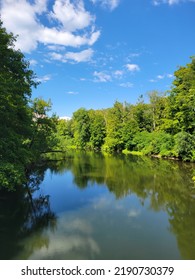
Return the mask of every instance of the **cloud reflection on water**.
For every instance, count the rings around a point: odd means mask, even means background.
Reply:
[[[35,251],[30,257],[30,259],[89,259],[90,257],[93,259],[95,255],[98,255],[100,251],[99,247],[97,243],[93,238],[91,234],[92,234],[92,228],[89,222],[83,219],[77,218],[72,220],[64,213],[58,220],[57,231],[53,232],[49,231],[47,233],[49,240],[49,247],[43,247],[40,249]]]

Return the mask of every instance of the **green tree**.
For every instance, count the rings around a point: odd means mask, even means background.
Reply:
[[[151,113],[152,119],[152,131],[159,130],[162,123],[162,119],[164,118],[164,111],[166,102],[166,98],[164,93],[159,92],[155,90],[154,91],[150,91],[148,94],[150,102]]]
[[[135,120],[134,115],[134,109],[135,105],[127,104],[129,103],[124,103],[124,118],[122,130],[122,139],[124,143],[126,149],[133,150],[134,146],[133,141],[133,139],[135,135],[139,130],[139,126],[137,121]]]
[[[180,68],[174,73],[175,79],[173,82],[173,87],[170,91],[170,95],[168,97],[166,109],[166,118],[164,124],[164,129],[170,133],[175,134],[181,131],[187,132],[191,134],[195,132],[195,57],[192,57],[192,61],[185,66]]]
[[[152,116],[149,104],[144,103],[143,95],[141,95],[138,99],[138,101],[134,107],[133,110],[133,114],[134,118],[138,125],[139,129],[139,131],[146,131],[150,132],[152,129]]]
[[[106,135],[105,142],[103,146],[103,150],[105,150],[108,152],[112,152],[116,151],[121,150],[124,148],[124,143],[122,137],[122,131],[124,123],[124,108],[123,104],[117,101],[116,101],[113,107],[107,110],[105,115],[106,123]]]
[[[24,144],[25,140],[31,136],[31,132],[32,112],[29,105],[29,101],[31,96],[31,86],[37,87],[34,73],[29,68],[29,64],[25,59],[23,54],[19,50],[15,50],[14,46],[15,38],[12,34],[8,34],[3,26],[3,24],[0,20],[0,96],[1,94],[0,103],[0,117],[1,121],[0,128],[0,187],[12,188],[15,184],[20,183],[24,180],[25,174],[24,166],[29,162],[30,153]]]
[[[90,139],[90,120],[88,111],[84,108],[79,108],[73,115],[73,123],[74,139],[76,147],[83,149],[85,148]]]
[[[57,148],[59,148],[61,150],[67,150],[71,145],[72,147],[73,142],[73,138],[72,123],[73,125],[72,119],[68,120],[60,119],[58,119],[56,128]]]
[[[178,157],[185,161],[195,161],[195,135],[192,135],[186,132],[180,132],[174,136],[175,140],[175,144],[174,149]]]
[[[91,148],[97,150],[97,149],[100,150],[102,145],[103,145],[106,134],[106,125],[105,120],[103,114],[103,112],[99,110],[91,110],[89,111],[90,121],[90,142]]]
[[[34,163],[40,159],[40,155],[50,149],[55,145],[55,139],[54,135],[56,116],[49,117],[48,112],[51,108],[50,102],[47,102],[42,99],[35,99],[33,103],[31,100],[31,95],[32,87],[37,87],[36,77],[32,70],[29,69],[29,64],[25,59],[24,55],[20,51],[15,49],[14,44],[16,39],[12,34],[8,34],[3,26],[3,24],[0,20],[0,107],[0,117],[1,121],[0,126],[0,188],[14,189],[19,185],[25,183],[27,179],[27,174],[32,163]]]
[[[40,159],[40,155],[41,153],[45,153],[51,151],[57,144],[57,139],[55,134],[56,132],[57,121],[57,117],[53,114],[51,118],[48,114],[50,112],[51,108],[51,101],[46,101],[41,98],[35,98],[32,103],[31,109],[32,111],[32,117],[31,134],[31,138],[26,140],[27,147],[31,150],[34,157],[34,161],[36,161]]]

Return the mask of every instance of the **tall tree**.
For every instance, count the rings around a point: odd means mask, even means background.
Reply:
[[[35,98],[32,102],[32,107],[31,105],[32,113],[31,138],[25,141],[30,143],[29,144],[28,146],[34,156],[34,161],[39,160],[40,156],[40,153],[44,153],[50,151],[52,151],[52,149],[57,143],[57,139],[55,134],[57,125],[57,117],[53,114],[51,118],[48,114],[50,112],[51,108],[51,101],[46,101],[41,98]]]
[[[33,71],[29,69],[29,64],[25,59],[24,55],[20,51],[15,49],[14,44],[16,39],[12,34],[8,34],[1,21],[0,22],[0,107],[0,184],[0,188],[5,187],[9,189],[15,188],[18,185],[26,182],[29,166],[40,158],[40,154],[48,150],[55,144],[53,131],[55,128],[55,117],[48,117],[47,113],[51,108],[50,102],[47,102],[42,99],[35,99],[33,103],[31,100],[31,95],[32,87],[37,87],[36,77]]]
[[[117,101],[116,101],[113,107],[107,110],[105,118],[106,118],[106,136],[105,140],[104,149],[108,151],[113,151],[122,150],[124,147],[124,143],[122,137],[123,134],[122,131],[124,123],[124,112],[125,112],[123,104]]]
[[[181,131],[187,132],[191,134],[195,132],[195,57],[192,57],[191,63],[189,63],[185,66],[180,67],[174,74],[175,78],[173,82],[173,86],[168,97],[166,109],[166,118],[164,128],[169,132],[175,134]]]
[[[0,20],[0,97],[0,121],[1,119],[0,128],[0,179],[1,185],[9,188],[15,184],[22,182],[24,175],[24,166],[29,160],[29,152],[26,148],[24,142],[31,134],[31,130],[32,112],[29,106],[29,102],[31,95],[31,86],[37,87],[34,73],[29,68],[29,64],[25,59],[22,53],[14,48],[15,37],[11,34],[8,34],[3,26],[3,24]]]
[[[149,104],[144,103],[143,95],[141,95],[138,99],[138,100],[135,106],[134,105],[133,114],[134,118],[138,125],[139,129],[139,131],[146,131],[150,132],[152,129],[152,116]]]
[[[97,110],[91,110],[89,111],[90,123],[90,144],[92,149],[101,149],[102,144],[103,146],[105,136],[106,134],[106,127],[105,120],[103,115],[103,111]]]
[[[90,139],[90,120],[88,111],[84,108],[79,108],[73,115],[73,126],[74,134],[75,144],[77,147],[82,149],[85,148]]]
[[[148,94],[150,102],[151,113],[152,117],[152,130],[154,131],[160,129],[161,123],[162,125],[162,120],[164,117],[164,111],[166,102],[166,98],[164,93],[159,92],[155,90],[154,91],[150,91]]]

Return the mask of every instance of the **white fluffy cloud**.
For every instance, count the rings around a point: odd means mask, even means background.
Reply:
[[[73,91],[70,91],[66,92],[66,94],[71,95],[76,95],[80,93],[78,92]]]
[[[97,82],[108,82],[116,80],[121,80],[120,86],[125,88],[129,88],[133,87],[133,84],[130,82],[123,82],[127,73],[130,72],[136,72],[141,70],[137,64],[127,64],[123,67],[127,68],[123,70],[118,70],[112,71],[109,69],[110,70],[95,71],[93,72],[94,80],[92,81]]]
[[[32,66],[36,66],[38,63],[36,60],[32,59],[30,60],[29,61],[30,65]]]
[[[93,75],[95,78],[95,80],[93,81],[98,82],[108,82],[112,80],[111,75],[108,74],[104,72],[99,71],[101,72],[99,72],[95,71],[93,74]]]
[[[113,10],[120,4],[120,0],[92,0],[90,1],[94,4],[100,4],[102,7],[110,9],[111,11]]]
[[[126,83],[121,83],[120,86],[126,88],[132,88],[133,87],[133,83],[129,82],[124,82]]]
[[[37,43],[58,45],[74,47],[79,47],[85,45],[92,45],[96,42],[100,35],[100,31],[96,30],[94,25],[95,21],[95,17],[85,10],[83,0],[77,0],[73,1],[67,0],[55,0],[50,12],[48,9],[49,0],[35,0],[33,4],[31,0],[3,0],[1,7],[1,17],[4,24],[8,31],[19,35],[16,44],[16,48],[18,48],[25,52],[29,52],[36,49],[39,44]],[[41,20],[43,16],[50,20],[48,24],[45,26]]]
[[[80,52],[74,53],[76,52],[67,52],[66,54],[66,58],[70,60],[72,60],[78,62],[83,62],[90,61],[93,55],[94,51],[90,48],[86,50],[84,50]]]
[[[170,73],[166,74],[161,75],[163,74],[161,74],[157,75],[155,79],[150,79],[149,81],[152,83],[159,82],[157,81],[163,80],[167,78],[172,79],[173,78],[173,74],[168,74]]]
[[[128,70],[128,71],[133,72],[141,70],[140,69],[138,65],[136,64],[127,64],[125,65]]]
[[[165,75],[158,75],[157,78],[161,80],[164,79]]]
[[[116,72],[115,70],[113,74],[115,78],[121,78],[123,76],[124,72],[121,70],[116,70]]]
[[[173,75],[168,73],[169,74],[157,75],[157,79],[161,80],[167,78],[173,78]]]
[[[44,83],[49,81],[50,79],[51,81],[51,75],[47,74],[49,75],[45,75],[41,77],[38,77],[37,80],[36,78],[37,82]]]
[[[85,10],[84,5],[82,1],[78,1],[74,3],[74,4],[69,1],[71,0],[56,0],[53,6],[53,10],[50,14],[51,18],[58,21],[59,23],[63,24],[64,29],[72,32],[81,29],[88,27],[89,25],[95,21],[95,17],[91,15],[88,11]]]
[[[59,53],[55,52],[50,53],[50,57],[53,61],[54,60],[60,61],[65,63],[66,62],[70,62],[70,61],[78,63],[81,62],[85,62],[90,61],[93,55],[94,51],[90,48],[79,52],[68,52],[64,54]]]

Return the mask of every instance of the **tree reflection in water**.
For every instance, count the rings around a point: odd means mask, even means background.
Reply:
[[[150,208],[155,211],[163,210],[167,212],[169,216],[170,230],[176,236],[179,249],[183,259],[195,259],[195,186],[192,180],[195,165],[189,163],[169,161],[169,160],[150,159],[149,157],[125,156],[121,155],[109,156],[104,156],[100,154],[88,153],[74,155],[69,167],[74,175],[74,181],[79,188],[84,188],[93,183],[100,184],[105,184],[109,190],[115,195],[116,199],[120,199],[125,197],[130,194],[134,194],[138,197],[143,205],[147,198],[150,200]]]
[[[169,219],[169,232],[173,233],[176,238],[181,258],[186,259],[195,259],[195,188],[192,178],[194,170],[194,164],[190,164],[142,157],[117,155],[113,156],[108,156],[96,153],[75,153],[71,155],[66,155],[64,160],[52,161],[46,166],[41,167],[30,174],[28,186],[19,189],[14,193],[0,193],[0,213],[4,213],[0,217],[0,249],[0,259],[23,259],[43,257],[55,258],[58,249],[57,257],[88,258],[101,257],[100,242],[99,236],[101,235],[103,241],[105,228],[109,230],[108,223],[112,221],[112,232],[107,232],[110,240],[112,233],[116,239],[120,233],[118,223],[123,227],[123,220],[117,219],[113,204],[119,206],[118,201],[122,204],[125,198],[134,196],[138,198],[143,208],[132,209],[124,205],[124,211],[128,211],[128,215],[135,218],[138,213],[141,220],[141,209],[148,211],[147,207],[154,212],[167,212]],[[63,176],[63,187],[57,191],[63,191],[64,196],[59,197],[64,208],[62,215],[58,220],[58,230],[56,226],[57,220],[55,214],[51,211],[49,196],[40,194],[38,185],[43,181],[45,172],[48,167],[51,174]],[[106,188],[114,195],[107,206],[94,209],[85,196],[85,190],[89,187],[94,185]],[[68,200],[65,177],[66,171],[70,171],[73,180],[71,196],[73,208],[69,212],[65,210]],[[83,202],[82,207],[75,204],[80,202],[73,191],[81,189]],[[101,202],[108,202],[110,196],[106,196],[107,201],[101,199]],[[48,255],[48,248],[54,252]],[[105,219],[104,229],[101,228]],[[128,239],[128,232],[124,237]],[[126,203],[131,200],[126,199]],[[94,227],[97,222],[97,228]],[[125,221],[125,225],[129,224]]]
[[[42,167],[33,171],[28,176],[29,180],[26,186],[19,186],[15,192],[8,192],[4,190],[1,190],[0,195],[0,249],[0,259],[14,259],[16,255],[21,254],[18,252],[22,252],[20,259],[27,259],[36,248],[40,248],[44,246],[48,246],[49,242],[48,238],[43,234],[44,228],[49,227],[54,230],[56,223],[56,219],[55,215],[50,208],[49,196],[38,194],[39,186],[44,178],[45,168],[47,167]],[[23,240],[32,236],[35,232],[40,236],[33,241],[28,248],[23,245]]]

